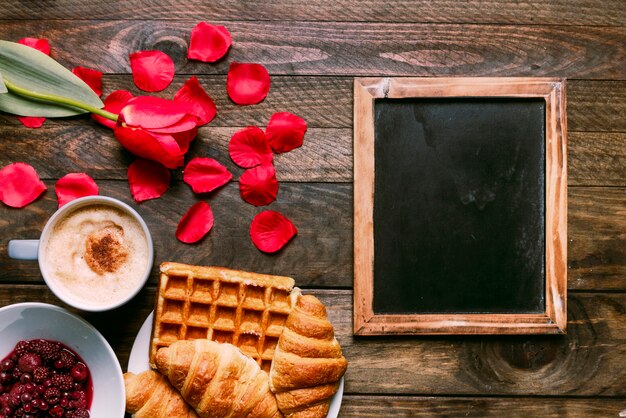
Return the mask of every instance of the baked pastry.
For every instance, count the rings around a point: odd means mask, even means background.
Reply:
[[[199,418],[195,412],[184,400],[179,393],[169,382],[164,376],[152,370],[148,370],[136,375],[130,372],[124,374],[124,379],[126,390],[126,412],[131,413],[133,418]]]
[[[221,417],[238,418],[278,418],[283,416],[278,409],[275,396],[270,390],[268,374],[262,371],[257,363],[231,344],[213,342],[203,338],[191,341],[178,341],[157,351],[156,364],[159,371],[166,376],[183,397],[196,411],[201,418],[217,418]]]
[[[279,409],[288,418],[305,418],[325,417],[328,412],[331,398],[337,391],[340,379],[346,371],[347,362],[335,337],[332,324],[327,320],[325,306],[313,295],[306,295],[298,298],[295,308],[289,316],[275,352],[269,376],[271,389],[276,395]]]
[[[293,292],[294,279],[287,277],[259,274],[239,271],[216,267],[203,267],[167,262],[160,265],[161,272],[154,316],[149,361],[152,367],[155,368],[155,358],[157,350],[162,347],[166,347],[178,340],[205,339],[233,344],[241,349],[243,353],[253,358],[264,370],[269,372],[275,348],[298,292]]]

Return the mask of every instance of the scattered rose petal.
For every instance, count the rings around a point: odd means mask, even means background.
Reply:
[[[100,97],[102,94],[102,79],[103,73],[97,70],[90,69],[85,67],[78,66],[78,67],[73,68],[72,73],[79,77],[82,80]]]
[[[205,62],[215,62],[224,56],[232,44],[232,39],[228,30],[223,26],[218,26],[210,24],[206,22],[200,22],[192,29],[187,58],[198,60]]]
[[[239,166],[243,168],[249,168],[266,163],[271,163],[273,159],[273,153],[268,143],[264,132],[257,127],[247,127],[235,133],[230,140],[228,148],[231,159]]]
[[[47,40],[42,38],[41,39],[28,37],[20,39],[17,43],[28,46],[32,48],[36,49],[45,54],[50,56],[50,46]]]
[[[115,114],[119,114],[124,107],[130,99],[134,97],[132,93],[124,90],[116,90],[109,94],[104,100],[104,107],[103,109]],[[92,118],[98,122],[112,129],[114,129],[116,125],[116,122],[98,115],[92,113]]]
[[[152,134],[140,128],[135,128],[116,126],[114,130],[114,134],[122,146],[132,153],[138,156],[159,162],[168,168],[173,169],[184,165],[184,153],[174,137],[166,134],[160,135]]]
[[[262,206],[267,205],[275,200],[278,192],[279,185],[276,176],[276,170],[272,164],[264,164],[245,171],[240,178],[239,183],[240,193],[243,200],[255,206]]]
[[[87,196],[98,195],[99,191],[98,187],[94,180],[85,173],[70,173],[59,179],[55,185],[55,190],[58,200],[58,206],[59,208],[71,201],[81,197]]]
[[[171,58],[166,54],[158,50],[147,50],[132,53],[129,55],[131,68],[134,81],[137,87],[142,90],[150,92],[156,92],[164,90],[172,81],[175,73],[175,67]]]
[[[290,220],[278,212],[267,210],[256,215],[251,224],[250,229],[250,237],[256,247],[263,252],[272,253],[279,250],[291,239],[297,234],[297,230]]]
[[[36,199],[46,188],[45,184],[41,180],[33,167],[25,163],[17,162],[6,166],[0,170],[0,201],[11,207],[17,208],[21,208],[27,205]]]
[[[140,202],[161,197],[167,190],[169,186],[171,178],[170,171],[163,165],[157,162],[143,159],[137,159],[128,167],[128,179],[131,193],[136,202]]]
[[[209,123],[215,117],[217,110],[214,102],[199,83],[198,79],[193,75],[176,93],[174,97],[174,101],[179,102],[186,103],[191,106],[191,113],[199,119],[198,126],[199,126]]]
[[[30,128],[40,128],[43,124],[47,118],[41,117],[19,116],[17,116],[18,119],[25,127]]]
[[[270,77],[265,67],[259,64],[243,63],[232,62],[227,77],[227,91],[229,96],[236,104],[243,105],[250,105],[260,103],[267,95],[270,88]]]
[[[189,244],[197,242],[209,232],[213,226],[214,222],[214,217],[210,205],[204,201],[200,201],[193,205],[181,219],[176,230],[176,236],[181,241]]]
[[[288,112],[279,112],[272,115],[266,129],[265,133],[269,144],[276,153],[284,153],[299,147],[303,144],[303,139],[307,129],[307,124],[305,120],[295,115]]]
[[[184,169],[184,174],[183,178],[186,183],[190,185],[194,193],[208,193],[220,187],[229,182],[232,178],[232,174],[225,167],[215,160],[211,158],[196,157],[191,160]]]

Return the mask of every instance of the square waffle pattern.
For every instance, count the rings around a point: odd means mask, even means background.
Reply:
[[[288,277],[267,275],[239,271],[216,267],[200,267],[168,262],[162,264],[154,317],[150,350],[150,364],[154,365],[155,356],[158,349],[169,345],[178,340],[185,340],[205,338],[219,342],[230,343],[240,348],[243,353],[256,360],[262,369],[269,372],[274,352],[288,316],[292,309],[296,291],[292,293],[294,280]]]

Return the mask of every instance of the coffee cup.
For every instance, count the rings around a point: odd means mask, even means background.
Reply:
[[[117,308],[132,299],[143,287],[150,275],[154,257],[152,240],[147,225],[136,211],[126,204],[116,199],[103,196],[88,196],[71,201],[57,210],[47,222],[38,240],[10,240],[8,246],[9,257],[24,260],[37,260],[44,280],[52,292],[65,303],[80,310],[96,312]]]

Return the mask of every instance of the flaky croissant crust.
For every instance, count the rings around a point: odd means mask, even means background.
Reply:
[[[275,352],[270,373],[270,386],[277,398],[279,408],[288,418],[323,418],[327,414],[332,396],[336,393],[340,379],[347,369],[347,362],[335,337],[332,324],[327,319],[325,306],[313,295],[306,295],[299,298],[294,309],[289,316]]]
[[[162,348],[157,352],[156,363],[158,370],[169,379],[173,386],[180,391],[183,397],[196,411],[201,418],[215,418],[219,417],[238,418],[278,418],[283,416],[278,410],[275,395],[270,391],[268,376],[253,359],[246,356],[237,348],[231,344],[219,343],[203,339],[188,341],[177,341],[168,347]]]
[[[178,391],[174,388],[164,376],[159,373],[152,370],[148,370],[136,375],[130,372],[124,374],[124,379],[126,390],[126,412],[131,413],[133,418],[199,418],[195,412],[184,400]]]

